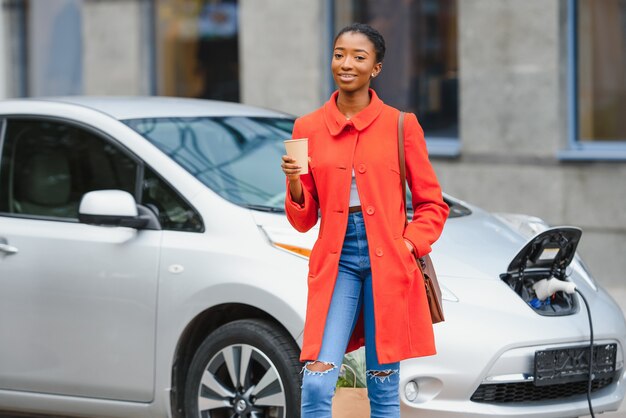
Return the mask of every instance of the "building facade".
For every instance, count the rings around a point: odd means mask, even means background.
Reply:
[[[524,213],[539,216],[554,225],[575,225],[584,229],[580,250],[595,276],[608,287],[625,288],[626,248],[626,0],[199,0],[3,0],[0,18],[0,97],[78,94],[171,95],[238,101],[302,115],[325,102],[333,88],[329,67],[334,32],[353,21],[367,22],[381,31],[387,40],[387,55],[375,88],[385,102],[416,113],[426,132],[430,154],[445,192],[493,211]]]

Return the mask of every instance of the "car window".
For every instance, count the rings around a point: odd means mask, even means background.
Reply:
[[[37,119],[20,119],[8,120],[0,164],[0,212],[28,216],[62,218],[69,220],[77,220],[80,200],[85,193],[95,190],[108,189],[123,190],[135,195],[137,164],[121,150],[110,142],[92,132],[77,126],[62,122]]]
[[[200,216],[187,202],[166,183],[152,170],[146,166],[144,173],[142,198],[141,203],[149,208],[156,213],[163,229],[170,230],[197,232],[203,232],[203,224]]]
[[[123,122],[146,138],[202,182],[227,200],[240,205],[280,211],[284,209],[285,185],[285,176],[278,167],[284,151],[283,141],[291,137],[293,120],[286,118],[257,118],[239,117],[153,118],[128,120]]]
[[[148,118],[122,121],[143,136],[202,182],[224,198],[236,204],[263,210],[284,211],[285,177],[281,170],[277,168],[285,151],[283,141],[290,138],[294,120],[289,118],[240,117]],[[450,218],[470,215],[471,211],[460,203],[450,199],[445,199],[450,208]],[[408,214],[412,217],[411,195],[407,189]]]

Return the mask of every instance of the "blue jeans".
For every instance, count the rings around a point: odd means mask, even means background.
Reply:
[[[326,364],[330,369],[319,372],[312,371],[307,368],[312,362],[308,362],[303,371],[301,418],[331,418],[331,403],[343,358],[350,337],[362,306],[364,313],[367,386],[372,418],[400,418],[399,381],[399,363],[380,364],[377,358],[375,340],[375,328],[371,270],[366,233],[362,212],[349,213],[347,229],[339,263],[339,270],[326,322],[322,345],[317,361]]]

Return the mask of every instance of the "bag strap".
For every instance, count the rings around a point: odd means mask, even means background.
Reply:
[[[402,187],[402,197],[405,216],[405,226],[408,222],[406,211],[406,166],[405,159],[404,136],[404,122],[405,112],[401,111],[399,115],[398,122],[398,155],[400,174],[401,181]]]
[[[405,226],[408,225],[408,220],[406,200],[406,165],[405,158],[404,135],[404,122],[405,112],[401,111],[398,120],[398,154],[400,173],[402,188],[402,197],[405,217]],[[417,261],[423,272],[425,271],[427,263],[426,258],[430,259],[429,255],[419,258],[415,255]]]

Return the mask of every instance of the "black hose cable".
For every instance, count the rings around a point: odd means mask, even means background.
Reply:
[[[582,299],[585,305],[587,311],[589,322],[590,335],[589,358],[588,386],[587,387],[587,397],[590,414],[592,418],[595,418],[594,412],[592,407],[591,398],[591,394],[593,375],[593,348],[594,338],[592,320],[590,309],[587,300],[583,294],[576,288],[575,290],[579,295]]]

